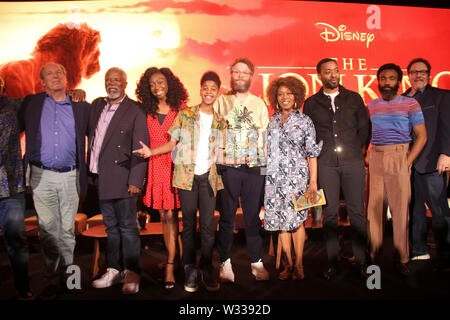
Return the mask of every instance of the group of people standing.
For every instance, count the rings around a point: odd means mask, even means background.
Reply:
[[[383,237],[383,203],[387,202],[392,215],[397,269],[403,275],[409,274],[410,239],[412,260],[430,259],[429,250],[426,244],[426,203],[431,211],[439,259],[438,270],[450,270],[450,217],[446,191],[446,174],[450,166],[450,93],[429,85],[431,65],[419,57],[407,66],[412,88],[402,95],[397,94],[402,78],[400,66],[385,63],[376,73],[381,97],[365,105],[360,95],[341,86],[336,60],[325,58],[317,63],[317,73],[324,86],[305,101],[305,86],[296,78],[291,76],[274,79],[267,89],[267,98],[275,112],[270,119],[265,101],[249,92],[255,69],[250,59],[238,58],[230,66],[231,92],[220,95],[221,80],[215,71],[207,71],[200,79],[200,105],[187,107],[188,94],[181,81],[167,68],[149,68],[141,76],[136,89],[137,102],[126,96],[127,74],[119,68],[111,68],[104,74],[107,97],[97,98],[90,104],[79,101],[80,91],[66,92],[66,72],[62,65],[50,62],[42,67],[41,78],[46,92],[26,97],[23,101],[3,98],[4,82],[1,87],[0,222],[15,275],[15,285],[22,299],[34,297],[29,285],[27,252],[23,219],[25,181],[28,176],[38,217],[48,285],[41,296],[55,296],[64,280],[65,269],[72,264],[75,243],[74,220],[79,201],[90,183],[96,186],[107,235],[107,271],[91,285],[100,289],[121,283],[124,295],[139,292],[141,268],[139,231],[136,217],[139,194],[145,205],[159,211],[168,258],[165,264],[164,289],[171,290],[177,282],[174,275],[178,230],[178,208],[182,213],[182,257],[185,274],[184,290],[196,292],[201,282],[209,291],[219,290],[221,283],[235,281],[232,260],[234,220],[238,206],[242,206],[251,272],[256,280],[269,280],[269,273],[264,266],[260,211],[264,205],[264,230],[281,232],[281,243],[287,262],[278,279],[304,279],[303,250],[306,236],[304,224],[308,214],[307,210],[295,211],[293,195],[304,194],[312,201],[318,188],[323,188],[327,202],[323,209],[323,226],[329,265],[323,276],[332,281],[339,273],[338,210],[342,191],[352,230],[353,250],[362,278],[367,279],[367,264],[376,262]],[[216,271],[213,261],[215,240],[214,216],[217,198],[221,204],[217,245],[221,267]],[[195,239],[198,212],[201,240],[201,256],[197,267]],[[366,157],[369,169],[369,201],[365,215]],[[19,135],[24,130],[26,134],[26,152],[22,163]],[[413,180],[412,215],[408,215],[411,193],[410,176]]]

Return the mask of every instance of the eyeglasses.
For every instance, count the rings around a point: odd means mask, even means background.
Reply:
[[[237,75],[243,74],[243,75],[248,77],[249,76],[253,74],[251,72],[243,71],[231,70],[231,73],[236,76]]]
[[[427,70],[411,70],[409,73],[412,75],[427,75],[429,71]]]

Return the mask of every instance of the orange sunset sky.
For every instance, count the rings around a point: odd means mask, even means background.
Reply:
[[[128,74],[127,94],[133,99],[137,80],[147,67],[170,67],[185,85],[190,95],[189,106],[199,102],[199,79],[205,70],[214,70],[220,74],[225,91],[229,85],[228,65],[235,57],[246,56],[254,61],[257,69],[252,86],[253,91],[260,96],[268,80],[283,73],[294,72],[301,74],[308,86],[309,95],[320,87],[320,83],[313,83],[314,68],[318,60],[326,56],[338,58],[343,84],[353,90],[369,82],[379,66],[386,62],[395,62],[405,68],[408,61],[418,56],[428,58],[434,67],[433,77],[440,72],[449,72],[439,77],[438,86],[450,88],[450,65],[448,61],[450,25],[450,10],[442,9],[381,6],[381,29],[370,30],[366,25],[368,4],[323,3],[302,1],[242,0],[182,0],[122,1],[67,1],[45,2],[0,2],[0,64],[16,60],[28,59],[38,39],[57,24],[65,22],[75,24],[84,22],[101,33],[100,58],[101,70],[88,79],[84,79],[79,87],[86,91],[88,101],[105,94],[103,78],[106,70],[114,65],[123,68]],[[318,21],[335,26],[344,25],[352,32],[373,33],[374,39],[368,48],[362,41],[345,41],[325,42],[320,36]],[[371,86],[373,94],[364,93],[366,102],[378,93],[375,80]],[[358,84],[356,74],[363,75],[363,79]],[[417,31],[411,39],[411,31],[414,27]],[[365,69],[358,64],[363,58]]]

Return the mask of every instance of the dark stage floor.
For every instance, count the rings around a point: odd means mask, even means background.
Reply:
[[[369,290],[361,279],[357,272],[357,266],[347,261],[341,263],[343,272],[335,281],[329,282],[323,279],[321,275],[326,267],[326,253],[321,229],[307,229],[308,239],[305,244],[304,257],[305,280],[299,281],[282,281],[277,279],[278,272],[275,268],[275,257],[268,255],[270,233],[264,233],[264,263],[271,276],[271,280],[260,282],[254,280],[250,272],[250,266],[246,250],[244,230],[235,235],[232,261],[236,279],[235,284],[224,284],[218,292],[207,292],[202,286],[197,293],[186,293],[183,288],[184,273],[182,268],[178,267],[176,275],[177,280],[176,287],[170,292],[164,290],[162,282],[163,271],[157,265],[165,259],[165,252],[161,235],[142,237],[142,255],[143,271],[140,292],[133,296],[122,296],[120,285],[104,289],[95,289],[90,286],[93,240],[78,236],[74,263],[80,267],[82,272],[81,281],[82,290],[76,293],[66,292],[59,295],[57,300],[135,300],[166,301],[213,301],[252,301],[309,300],[356,300],[360,301],[399,300],[450,300],[450,272],[440,273],[433,272],[433,260],[410,262],[411,275],[407,277],[400,276],[394,271],[392,261],[393,251],[391,231],[387,227],[383,251],[380,258],[381,278],[381,289]],[[43,279],[44,265],[38,241],[31,239],[30,248],[30,274],[32,278],[32,290],[38,294],[44,287]],[[0,267],[1,277],[0,298],[3,302],[14,300],[16,295],[12,282],[12,273],[2,244],[0,248]],[[344,255],[351,256],[351,244],[349,240],[348,228],[344,226]],[[104,247],[106,243],[102,240],[101,244],[100,275],[105,267]],[[432,259],[436,251],[432,248]],[[217,251],[214,260],[218,261]]]

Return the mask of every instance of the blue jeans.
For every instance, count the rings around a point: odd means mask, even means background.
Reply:
[[[427,245],[427,233],[426,210],[424,203],[426,203],[430,209],[432,214],[432,227],[439,256],[443,259],[450,260],[450,233],[449,229],[450,221],[450,213],[447,199],[446,174],[439,175],[438,172],[423,174],[414,171],[413,178],[413,198],[411,202],[412,211],[411,220],[412,256],[416,256],[429,253],[429,249]]]
[[[128,198],[106,200],[100,200],[100,207],[106,229],[107,237],[107,263],[108,267],[121,271],[127,269],[139,274],[141,273],[140,244],[140,237],[137,220],[137,197],[130,197]]]
[[[27,292],[29,289],[29,284],[30,280],[28,276],[28,269],[29,253],[26,239],[26,235],[24,219],[25,203],[25,198],[23,193],[18,193],[6,198],[0,198],[0,228],[2,229],[4,241],[14,274],[14,287],[20,292]]]

